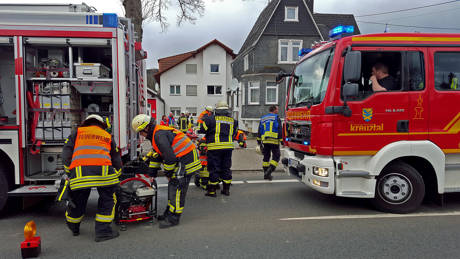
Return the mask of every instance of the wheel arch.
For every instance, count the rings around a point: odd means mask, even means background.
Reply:
[[[10,186],[9,185],[10,188],[14,186],[15,182],[15,166],[13,161],[10,157],[4,150],[0,148],[0,161],[2,161],[0,164],[0,173],[5,173],[5,175]]]
[[[371,160],[370,164],[371,174],[378,177],[384,169],[386,167],[394,163],[402,161],[414,167],[422,176],[427,190],[436,192],[440,194],[444,193],[445,165],[445,156],[441,149],[433,143],[429,141],[398,141],[390,144],[381,149]]]

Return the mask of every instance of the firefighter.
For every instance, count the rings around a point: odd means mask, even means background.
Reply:
[[[206,106],[204,111],[201,113],[197,119],[197,123],[199,128],[201,124],[202,122],[203,124],[203,119],[208,116],[211,116],[213,112],[213,110],[212,106]]]
[[[183,112],[182,114],[181,112],[181,117],[180,115],[178,123],[179,127],[179,130],[184,133],[186,133],[188,129],[188,119]]]
[[[246,148],[247,146],[246,142],[247,138],[246,134],[241,130],[238,130],[234,140],[238,142],[238,145],[242,148]]]
[[[185,134],[178,130],[167,126],[157,125],[154,119],[147,115],[143,114],[138,114],[132,121],[132,128],[151,141],[154,151],[160,155],[156,159],[150,162],[150,167],[152,171],[151,177],[155,177],[162,162],[165,174],[168,179],[168,205],[164,214],[157,218],[161,221],[159,227],[166,228],[178,225],[181,216],[183,212],[187,190],[192,175],[200,169],[201,165],[195,145],[192,142]]]
[[[222,194],[229,196],[230,185],[232,180],[231,163],[231,159],[233,148],[233,140],[236,135],[238,127],[238,121],[232,118],[228,105],[225,101],[219,101],[216,107],[214,115],[203,117],[203,123],[201,123],[199,132],[205,134],[207,146],[208,164],[208,169],[210,173],[210,178],[208,183],[206,196],[216,197],[216,190],[219,183],[219,179],[222,179],[223,185]]]
[[[80,127],[67,138],[64,145],[62,153],[62,159],[67,176],[70,178],[70,195],[72,200],[76,206],[67,208],[66,213],[66,217],[67,225],[72,232],[74,236],[78,236],[79,232],[80,224],[85,213],[87,201],[92,187],[96,187],[99,195],[98,206],[95,221],[96,242],[103,241],[118,237],[118,231],[113,230],[111,226],[114,216],[116,202],[115,190],[119,183],[119,177],[121,173],[122,163],[119,151],[113,138],[106,130],[107,126],[102,117],[98,115],[94,114],[88,116]]]
[[[207,157],[207,151],[206,138],[204,137],[198,141],[198,146],[200,158],[200,160],[202,167],[200,171],[198,179],[199,179],[197,184],[203,189],[206,190],[209,179],[209,175]]]
[[[263,163],[264,179],[272,181],[272,173],[276,168],[280,159],[280,145],[281,139],[282,125],[280,119],[278,115],[278,106],[270,106],[269,111],[270,113],[261,117],[261,120],[259,125],[257,141],[259,146],[262,151],[263,157]],[[271,153],[272,155],[271,161],[270,159]]]

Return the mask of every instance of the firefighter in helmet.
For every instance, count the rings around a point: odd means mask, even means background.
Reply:
[[[204,111],[199,115],[197,121],[198,127],[200,127],[200,126],[203,122],[204,118],[208,116],[211,116],[213,112],[213,110],[212,106],[206,106]]]
[[[143,114],[138,114],[132,121],[132,129],[151,141],[154,151],[159,154],[155,160],[150,162],[150,167],[152,170],[152,176],[155,178],[162,162],[165,174],[168,179],[168,204],[164,214],[158,217],[160,221],[160,228],[168,228],[179,224],[180,218],[183,212],[185,202],[185,198],[190,180],[193,174],[201,169],[201,165],[196,147],[193,143],[185,134],[178,130],[173,128],[161,125],[157,125],[154,119],[147,115]]]
[[[186,113],[181,113],[181,117],[180,115],[178,122],[179,130],[184,133],[186,133],[188,130],[188,119],[185,114]]]
[[[230,193],[229,191],[232,179],[232,173],[230,169],[232,164],[231,159],[233,148],[234,148],[233,141],[236,135],[238,127],[238,121],[231,117],[231,112],[228,105],[225,101],[219,101],[217,104],[213,115],[204,117],[203,119],[203,123],[201,123],[199,132],[205,134],[207,146],[207,158],[208,168],[210,175],[206,196],[216,197],[216,190],[221,178],[223,182],[223,188],[221,193],[229,197]]]
[[[120,154],[114,139],[106,130],[107,126],[103,118],[98,115],[94,114],[88,116],[80,127],[67,138],[64,145],[62,153],[62,159],[67,176],[70,178],[70,196],[75,206],[67,208],[66,213],[66,217],[67,225],[75,237],[79,235],[80,224],[85,213],[87,202],[92,188],[96,186],[99,196],[98,206],[95,221],[96,242],[103,241],[118,237],[119,233],[111,228],[111,224],[114,218],[114,214],[116,202],[115,190],[119,183],[119,177],[121,173],[122,163]]]
[[[264,173],[264,179],[272,181],[272,173],[276,168],[280,159],[280,146],[282,129],[282,125],[280,119],[278,115],[278,106],[270,106],[268,114],[261,117],[260,123],[259,125],[257,141],[259,145],[263,155],[263,163],[262,165]]]

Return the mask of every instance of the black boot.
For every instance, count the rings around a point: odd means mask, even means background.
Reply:
[[[119,236],[119,232],[115,230],[112,230],[112,231],[108,233],[104,233],[96,234],[95,241],[96,242],[100,242],[105,241],[116,238]]]
[[[205,196],[213,197],[217,197],[216,194],[216,186],[214,185],[208,184],[207,187],[207,194],[206,192]]]
[[[267,171],[269,167],[263,167],[264,177],[264,179],[268,179],[267,176]]]
[[[74,236],[78,236],[80,233],[80,223],[74,223],[66,222],[66,223],[68,227],[71,231],[73,235]]]
[[[168,216],[169,208],[168,206],[167,206],[163,214],[158,216],[157,215],[157,220],[161,221],[162,220],[166,220],[164,219]]]
[[[169,216],[165,218],[165,220],[160,222],[159,227],[160,229],[164,229],[169,228],[175,226],[179,224],[179,220],[172,216],[174,215],[169,215]]]
[[[230,191],[229,193],[230,185],[232,184],[223,183],[223,190],[221,192],[223,195],[230,196]]]
[[[271,175],[273,171],[274,171],[276,167],[272,165],[271,164],[269,168],[268,168],[264,177],[264,179],[266,179],[270,181],[273,179],[272,175]]]

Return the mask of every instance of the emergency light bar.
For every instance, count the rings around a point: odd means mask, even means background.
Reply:
[[[308,48],[303,48],[299,50],[298,55],[299,57],[300,55],[300,57],[305,55],[312,51],[312,49]]]
[[[354,26],[345,26],[339,25],[341,26],[338,26],[329,31],[329,37],[332,38],[336,38],[334,37],[339,36],[346,33],[353,33],[354,31]]]

